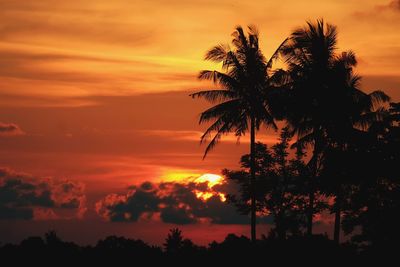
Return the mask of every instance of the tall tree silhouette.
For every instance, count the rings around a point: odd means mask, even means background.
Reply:
[[[312,173],[309,185],[309,199],[307,233],[312,235],[312,227],[317,180],[321,173],[326,149],[332,146],[344,149],[357,130],[366,128],[375,119],[379,118],[379,109],[376,109],[379,103],[390,100],[382,91],[376,91],[370,94],[366,94],[359,89],[360,77],[353,73],[353,68],[357,63],[354,53],[350,51],[340,55],[336,54],[337,34],[336,26],[329,24],[325,24],[323,20],[319,20],[314,23],[308,21],[306,27],[295,30],[282,50],[288,66],[289,82],[289,107],[287,115],[287,120],[292,132],[298,136],[297,144],[304,146],[312,145],[313,153],[308,165]],[[337,242],[339,242],[341,187],[339,183],[335,197],[336,201],[335,205],[336,219],[334,235]]]
[[[346,205],[346,209],[344,213],[343,229],[345,233],[349,234],[356,230],[351,240],[362,245],[368,244],[372,247],[379,248],[386,252],[397,250],[397,245],[400,234],[399,223],[400,201],[399,197],[400,191],[400,182],[398,168],[398,163],[400,160],[400,103],[391,103],[390,108],[386,111],[386,115],[382,121],[373,123],[369,129],[369,137],[365,140],[369,143],[360,147],[357,154],[358,172],[360,177],[354,185]]]
[[[330,91],[334,92],[332,96],[336,103],[340,104],[340,108],[331,115],[331,121],[329,127],[327,127],[328,149],[338,149],[341,155],[346,154],[352,155],[355,148],[354,144],[366,134],[366,130],[374,123],[384,118],[385,112],[381,104],[385,102],[389,101],[389,97],[379,90],[368,94],[362,91],[359,87],[361,77],[354,74],[353,69],[358,64],[354,53],[352,51],[343,53],[334,60],[330,77]],[[335,199],[334,211],[335,215],[334,236],[334,241],[339,242],[343,196],[346,192],[346,187],[352,183],[352,170],[353,166],[350,166],[344,162],[341,167],[342,172],[337,173],[336,177],[332,179],[330,184],[333,184]],[[341,158],[349,158],[345,156]]]
[[[276,88],[275,72],[271,70],[273,62],[278,56],[282,44],[267,62],[259,47],[259,36],[258,32],[254,26],[249,26],[247,37],[240,25],[232,34],[233,38],[232,43],[233,49],[226,45],[218,45],[214,47],[206,53],[205,59],[218,63],[222,63],[223,72],[207,70],[200,71],[199,79],[204,80],[211,80],[220,87],[216,90],[207,90],[198,92],[191,95],[194,98],[204,98],[210,102],[217,104],[201,113],[199,123],[205,123],[212,122],[211,126],[205,131],[201,138],[201,142],[206,141],[211,134],[215,133],[214,137],[210,141],[205,151],[204,158],[217,143],[223,135],[233,132],[238,138],[250,130],[251,178],[250,177],[251,197],[251,240],[256,241],[256,203],[255,172],[254,168],[255,138],[256,132],[262,124],[277,130],[269,105],[271,96],[270,92]]]

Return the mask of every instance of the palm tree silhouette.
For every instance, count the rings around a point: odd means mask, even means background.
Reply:
[[[354,53],[350,51],[337,56],[336,52],[337,34],[336,27],[330,24],[325,24],[323,20],[317,20],[316,24],[308,21],[306,27],[295,30],[284,46],[282,52],[288,65],[290,106],[288,110],[287,120],[292,132],[298,136],[297,144],[304,146],[312,145],[313,153],[308,165],[311,171],[311,177],[309,187],[309,200],[307,228],[307,233],[311,236],[316,186],[316,178],[319,176],[324,158],[324,153],[327,148],[333,146],[338,148],[345,149],[346,145],[358,130],[366,129],[371,122],[379,118],[380,109],[376,109],[380,103],[388,101],[389,97],[381,91],[375,91],[369,94],[362,92],[359,88],[360,77],[353,73],[353,68],[357,63]],[[334,238],[339,243],[340,219],[341,186],[338,184],[335,200],[335,225]]]
[[[347,153],[351,144],[356,143],[369,127],[374,123],[381,120],[385,117],[385,111],[381,104],[389,101],[390,99],[386,94],[380,91],[374,91],[368,94],[364,92],[360,89],[360,76],[354,74],[353,69],[357,64],[356,56],[352,51],[343,53],[335,58],[332,68],[332,75],[330,83],[331,90],[335,90],[335,102],[340,104],[340,110],[334,112],[327,128],[328,147],[338,150],[342,153]],[[346,169],[341,177],[336,177],[334,184],[334,191],[335,199],[334,210],[335,214],[334,235],[334,240],[339,243],[341,223],[341,211],[343,199],[344,187],[346,183],[351,182],[351,177],[347,177]]]
[[[254,26],[249,26],[247,36],[239,25],[232,35],[233,51],[226,45],[218,45],[209,50],[205,55],[205,59],[218,63],[222,63],[223,72],[207,70],[200,71],[199,79],[213,81],[221,89],[201,91],[190,95],[194,98],[204,98],[210,102],[217,104],[201,113],[199,123],[212,122],[211,126],[205,131],[201,138],[201,142],[205,142],[211,134],[215,132],[204,153],[204,159],[210,150],[215,146],[223,135],[233,132],[239,138],[250,130],[251,177],[250,181],[251,193],[251,240],[256,241],[256,213],[254,156],[255,150],[255,134],[262,124],[277,130],[269,105],[272,91],[276,88],[275,72],[271,70],[273,62],[278,56],[283,42],[267,62],[259,47],[259,34]]]
[[[177,228],[170,229],[170,232],[169,232],[164,244],[163,243],[166,253],[173,254],[177,254],[181,249],[184,243],[184,239],[182,233],[182,231]]]

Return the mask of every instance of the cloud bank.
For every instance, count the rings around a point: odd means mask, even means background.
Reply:
[[[82,218],[86,210],[86,198],[84,194],[84,188],[83,184],[67,180],[58,180],[50,178],[39,178],[23,173],[19,173],[6,168],[0,168],[0,219],[13,219],[36,220],[59,219]]]
[[[131,186],[125,194],[109,194],[103,199],[96,203],[96,210],[98,214],[108,221],[117,222],[135,222],[143,220],[158,220],[167,223],[183,225],[187,224],[202,223],[225,224],[246,224],[250,221],[247,216],[239,214],[234,206],[224,201],[225,199],[219,195],[229,193],[234,190],[233,185],[226,183],[212,187],[213,191],[206,199],[199,197],[198,192],[210,192],[207,182],[202,183],[188,182],[165,182],[157,183],[145,182],[137,186]]]

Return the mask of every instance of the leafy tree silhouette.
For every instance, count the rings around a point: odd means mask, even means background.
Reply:
[[[308,176],[308,171],[304,162],[305,153],[301,147],[296,147],[296,157],[289,160],[289,144],[291,141],[291,135],[287,128],[282,128],[279,142],[272,147],[272,151],[264,144],[260,143],[256,143],[255,163],[256,177],[256,184],[258,189],[257,200],[258,204],[257,211],[266,215],[272,215],[275,226],[271,231],[270,236],[276,236],[282,240],[286,239],[288,232],[292,235],[301,235],[301,230],[305,225],[305,220],[306,200],[305,196],[306,190],[305,186]],[[228,195],[228,200],[236,204],[240,212],[247,214],[249,210],[249,185],[248,181],[249,171],[249,154],[242,156],[241,161],[242,170],[239,171],[223,170],[223,174],[228,178],[236,182],[240,185],[240,195]],[[323,203],[318,201],[318,210],[324,207]]]

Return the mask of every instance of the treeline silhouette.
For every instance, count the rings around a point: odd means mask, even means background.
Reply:
[[[391,103],[390,97],[382,91],[364,92],[360,87],[361,77],[355,73],[357,59],[353,50],[340,52],[337,48],[337,28],[321,19],[294,30],[269,59],[265,58],[259,46],[259,34],[254,26],[249,26],[247,35],[241,26],[237,27],[232,35],[232,45],[217,45],[206,53],[205,59],[222,64],[222,71],[206,70],[200,72],[199,79],[213,81],[219,89],[202,91],[192,94],[192,98],[203,98],[214,105],[201,113],[199,123],[210,123],[209,127],[204,133],[200,141],[205,142],[212,136],[205,151],[204,158],[225,134],[234,133],[238,138],[250,132],[250,153],[241,158],[241,170],[224,170],[223,174],[229,179],[237,182],[241,189],[239,193],[228,196],[228,200],[236,205],[239,211],[251,216],[251,240],[256,243],[256,217],[261,214],[271,216],[275,224],[269,235],[282,241],[308,237],[311,241],[317,216],[332,214],[334,220],[332,232],[335,243],[339,244],[342,233],[349,236],[351,244],[364,251],[398,251],[397,243],[400,237],[400,177],[398,169],[400,161],[400,103]],[[256,141],[256,133],[262,126],[278,131],[277,121],[281,121],[284,126],[278,143],[271,147]],[[279,58],[285,63],[283,68],[272,68]]]
[[[346,263],[367,261],[389,255],[386,251],[373,250],[366,253],[349,244],[337,245],[325,235],[315,235],[311,237],[303,236],[291,237],[284,241],[271,237],[264,236],[255,243],[245,236],[238,236],[234,234],[228,234],[222,242],[213,241],[207,246],[197,246],[189,239],[185,238],[179,229],[171,229],[162,246],[156,246],[150,245],[139,239],[132,239],[124,237],[110,236],[100,240],[94,245],[80,246],[72,242],[65,242],[53,231],[46,232],[44,237],[36,236],[26,238],[17,245],[13,244],[7,244],[0,246],[0,256],[3,262],[9,262],[14,265],[24,263],[45,265],[50,264],[54,265],[65,264],[109,264],[113,266],[120,264],[125,264],[142,266],[146,264],[166,264],[183,265],[214,264],[218,263],[231,264],[246,262],[270,263],[277,262],[282,264],[289,263],[308,263],[311,257],[315,260],[321,260],[320,264],[328,265],[334,262],[346,259]]]

